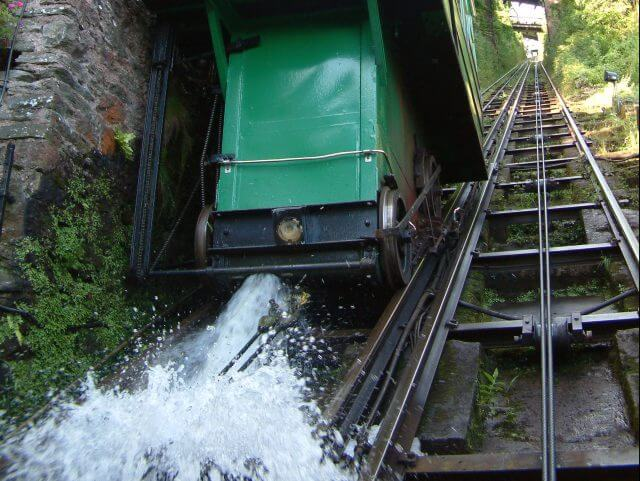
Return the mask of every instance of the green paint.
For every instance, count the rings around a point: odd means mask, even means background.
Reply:
[[[386,57],[383,38],[382,22],[381,21],[378,0],[367,0],[367,6],[372,36],[374,53],[375,53],[376,64],[380,70],[380,74],[382,78],[386,78]]]
[[[326,155],[336,152],[381,149],[388,153],[388,160],[380,154],[369,160],[359,153],[323,160],[302,160],[274,163],[234,165],[221,169],[217,191],[216,210],[229,211],[357,201],[376,201],[383,174],[394,173],[405,204],[410,205],[415,197],[413,178],[413,162],[416,142],[423,147],[429,142],[422,115],[404,86],[403,73],[388,47],[393,42],[395,25],[384,24],[377,0],[369,0],[359,8],[351,4],[339,11],[319,10],[304,14],[249,16],[246,2],[230,0],[206,0],[216,59],[226,101],[222,152],[235,155],[237,160],[259,160]],[[233,40],[259,35],[259,46],[230,54],[227,61],[222,24]],[[471,103],[476,92],[470,85],[475,82],[472,59],[461,64]],[[456,13],[452,18],[456,28],[462,30]]]
[[[362,85],[374,81],[374,77],[362,78],[362,59],[373,55],[370,46],[362,42],[363,23],[359,20],[329,22],[323,20],[297,25],[282,24],[260,29],[261,46],[230,55],[223,143],[223,152],[233,152],[239,160],[249,160],[321,155],[330,153],[362,149],[362,102],[370,104],[372,99],[362,99]],[[221,172],[218,188],[218,211],[367,200],[376,200],[377,182],[360,182],[365,179],[376,179],[376,162],[367,162],[363,155],[346,155],[338,158],[317,161],[307,160],[278,163],[237,165]],[[373,88],[368,85],[363,93],[371,95]]]
[[[211,0],[207,0],[206,6],[207,10],[209,24],[212,40],[213,49],[220,83],[224,97],[226,95],[227,77],[228,64],[226,51],[222,31],[222,27],[217,13],[216,8]]]

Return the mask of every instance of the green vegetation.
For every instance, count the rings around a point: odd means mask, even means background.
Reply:
[[[520,409],[519,404],[510,398],[510,394],[513,387],[520,376],[520,373],[516,374],[510,381],[505,381],[501,380],[498,366],[491,372],[481,369],[477,403],[480,413],[481,419],[496,418],[500,419],[497,425],[498,431],[502,436],[517,440],[524,441],[528,439],[519,427],[518,417]]]
[[[0,40],[5,39],[9,39],[13,33],[15,26],[15,18],[8,8],[6,4],[0,4]]]
[[[19,306],[33,314],[34,321],[25,321],[14,316],[0,320],[0,342],[4,346],[17,340],[21,347],[18,354],[11,357],[7,362],[12,374],[9,385],[4,385],[0,406],[11,417],[19,418],[40,405],[59,388],[82,375],[108,352],[131,334],[133,329],[147,322],[146,316],[137,313],[134,305],[143,306],[139,299],[135,302],[127,292],[124,281],[128,266],[128,252],[129,230],[121,220],[122,212],[115,201],[112,183],[104,176],[92,182],[86,180],[83,172],[77,172],[67,181],[66,197],[61,206],[52,208],[49,213],[48,230],[37,237],[27,238],[21,242],[17,250],[24,276],[32,288],[32,298],[29,303]]]
[[[607,292],[608,290],[606,285],[603,285],[601,278],[595,278],[586,283],[573,284],[563,288],[557,289],[553,289],[553,293],[554,297],[569,297],[592,296],[597,296]]]
[[[638,81],[638,3],[627,0],[566,0],[551,4],[550,30],[545,48],[546,60],[564,92],[570,93],[583,88],[603,85],[603,70],[613,70],[630,79],[637,89]]]
[[[132,144],[136,137],[134,133],[124,131],[117,127],[114,130],[114,137],[117,145],[120,150],[123,154],[126,160],[131,161],[133,160],[134,153]]]
[[[545,50],[545,62],[589,137],[594,140],[593,152],[597,155],[606,156],[607,151],[622,154],[637,153],[639,145],[637,123],[633,105],[638,102],[639,69],[638,2],[626,0],[567,0],[550,5],[550,29]],[[622,177],[628,186],[631,197],[637,200],[637,159],[615,164],[616,177]],[[618,72],[622,76],[615,89],[619,105],[613,108],[613,86],[604,82],[604,69]]]
[[[561,221],[552,221],[549,236],[549,241],[551,246],[560,246],[581,244],[585,242],[585,235],[584,226],[581,221],[567,220]],[[537,247],[539,240],[538,224],[511,224],[507,226],[507,236],[506,245],[511,248],[533,248]],[[505,248],[504,244],[492,244],[492,250],[499,250]]]
[[[509,17],[509,6],[499,0],[480,0],[475,2],[476,14],[474,21],[474,28],[476,39],[476,53],[478,64],[478,74],[481,87],[486,87],[518,63],[524,60],[525,53],[521,34],[517,33],[512,29]]]
[[[198,164],[193,164],[196,141],[193,134],[194,126],[194,120],[193,113],[197,106],[193,105],[185,92],[185,88],[179,82],[175,81],[170,84],[169,94],[167,98],[163,139],[163,147],[159,171],[159,205],[158,214],[159,218],[170,217],[175,217],[179,206],[186,200],[186,196],[192,187],[191,178],[187,174],[198,168]]]
[[[506,300],[498,292],[493,289],[485,287],[485,281],[483,273],[476,271],[471,271],[467,278],[461,299],[466,302],[485,308],[491,308]],[[467,323],[486,322],[490,320],[490,316],[460,306],[456,312],[456,319],[461,323]]]

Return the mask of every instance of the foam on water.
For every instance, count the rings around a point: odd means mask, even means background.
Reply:
[[[212,328],[186,339],[179,348],[168,351],[195,354],[188,363],[166,361],[148,368],[146,385],[133,392],[98,389],[89,378],[82,403],[61,405],[44,420],[23,435],[2,448],[2,454],[11,460],[9,479],[76,481],[154,480],[189,481],[193,480],[318,481],[350,480],[351,475],[329,461],[322,461],[323,451],[310,419],[319,414],[315,404],[304,400],[305,381],[298,378],[282,352],[272,353],[269,362],[259,363],[250,370],[223,376],[216,375],[256,331],[259,319],[268,312],[270,298],[282,302],[282,286],[275,276],[261,275],[250,277],[234,295]]]

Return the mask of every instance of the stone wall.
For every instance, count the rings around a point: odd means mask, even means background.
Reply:
[[[116,127],[141,134],[149,69],[151,16],[141,0],[31,0],[28,5],[16,46],[16,59],[9,78],[8,90],[0,110],[0,158],[4,160],[6,144],[11,141],[16,143],[16,151],[3,232],[0,242],[0,298],[14,295],[25,288],[17,273],[13,249],[17,240],[40,231],[42,215],[59,196],[72,163],[88,163],[87,154],[97,150],[107,157],[117,150],[113,132]]]

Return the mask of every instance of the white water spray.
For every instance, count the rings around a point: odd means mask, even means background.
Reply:
[[[217,375],[256,331],[260,317],[268,313],[270,298],[282,303],[282,287],[276,276],[260,275],[249,278],[230,300],[214,327],[191,336],[161,355],[162,363],[148,368],[146,386],[133,392],[98,389],[89,379],[83,403],[59,406],[44,420],[1,450],[10,462],[8,480],[104,481],[195,481],[200,480],[223,481],[337,481],[350,479],[350,475],[328,460],[324,462],[320,441],[314,435],[310,417],[319,413],[315,404],[304,401],[305,382],[296,376],[283,353],[278,353],[268,362],[246,371],[223,376]],[[168,361],[169,354],[189,353],[183,357]]]

